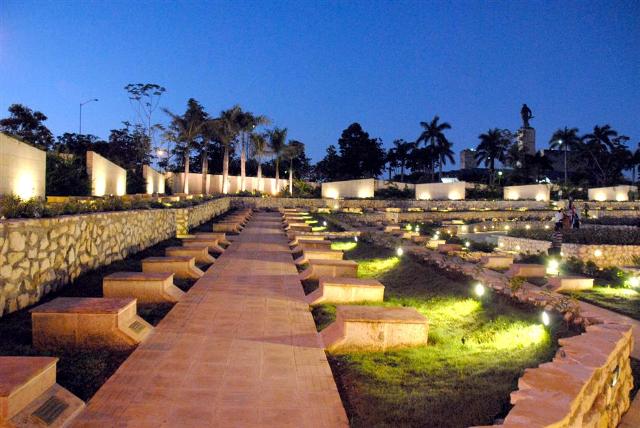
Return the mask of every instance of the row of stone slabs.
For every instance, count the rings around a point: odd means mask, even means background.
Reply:
[[[227,217],[219,224],[214,225],[214,233],[200,233],[182,238],[183,247],[170,247],[166,249],[166,257],[153,257],[142,260],[142,272],[118,272],[103,278],[103,298],[58,298],[31,310],[33,342],[35,348],[53,350],[64,348],[96,349],[105,348],[127,348],[134,347],[149,335],[153,327],[137,315],[137,302],[152,303],[177,301],[185,294],[172,283],[174,278],[198,279],[204,274],[194,263],[211,264],[216,260],[209,253],[218,254],[225,250],[218,243],[229,244],[225,232],[240,231],[251,215],[251,210],[245,210]],[[34,357],[10,356],[0,358],[0,427],[63,426],[83,409],[84,402],[56,383],[56,367],[58,359],[54,357]]]
[[[363,303],[382,302],[384,297],[384,287],[378,280],[357,278],[357,263],[352,260],[343,260],[343,252],[331,250],[331,242],[320,235],[309,234],[302,223],[308,217],[302,212],[285,210],[283,224],[288,231],[293,255],[301,254],[295,261],[298,266],[308,264],[307,268],[300,273],[300,280],[318,280],[319,287],[307,296],[307,302],[312,306],[324,303],[337,304],[335,321],[321,332],[322,339],[326,349],[333,352],[368,351],[382,351],[391,348],[426,345],[428,337],[428,320],[414,308],[359,305],[352,303]]]

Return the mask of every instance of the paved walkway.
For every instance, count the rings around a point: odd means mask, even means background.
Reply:
[[[92,399],[85,410],[74,422],[74,426],[188,427],[223,426],[331,427],[348,425],[347,418],[311,315],[281,226],[281,217],[275,213],[257,213],[242,232],[217,261],[160,323],[152,334],[125,362]]]

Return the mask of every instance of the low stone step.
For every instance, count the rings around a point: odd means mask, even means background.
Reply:
[[[437,246],[437,251],[441,253],[448,253],[453,252],[462,251],[462,246],[458,244],[448,244],[444,243],[446,244],[441,244]]]
[[[569,291],[578,291],[591,289],[593,288],[594,280],[593,278],[584,277],[580,276],[553,276],[548,279],[547,287],[551,290],[556,292]]]
[[[306,263],[311,259],[324,260],[343,260],[344,253],[341,251],[328,249],[330,250],[315,249],[317,250],[304,250],[301,256],[294,261],[294,262],[298,267]]]
[[[291,233],[290,240],[290,244],[289,242],[290,247],[294,247],[298,245],[299,242],[303,240],[306,241],[325,241],[325,237],[322,235],[315,235],[298,232],[296,233]]]
[[[323,276],[332,277],[357,277],[357,268],[358,266],[356,262],[352,260],[320,260],[310,259],[308,268],[301,272],[300,277],[301,280],[316,280]]]
[[[296,232],[311,232],[312,230],[312,226],[308,225],[305,223],[292,223],[290,224],[289,224],[287,229]]]
[[[104,297],[113,298],[122,298],[129,297],[134,298],[141,303],[147,303],[178,302],[185,293],[173,284],[173,273],[116,272],[103,278],[103,293]]]
[[[415,346],[423,346],[427,345],[429,325],[427,318],[413,308],[405,307],[385,307],[350,305],[341,305],[336,308],[336,320],[321,332],[322,338],[326,349],[332,352],[365,351],[383,351],[392,348]]]
[[[86,349],[109,348],[126,349],[134,347],[145,339],[154,328],[137,315],[136,299],[130,298],[83,298],[61,297],[39,306],[31,310],[33,345],[39,349],[56,349],[67,348]]]
[[[194,257],[196,262],[196,263],[209,264],[213,264],[216,259],[209,254],[209,249],[208,245],[204,244],[203,245],[177,246],[169,247],[165,248],[165,252],[166,256],[181,256]]]
[[[234,233],[238,233],[240,232],[242,228],[240,224],[240,223],[235,222],[233,223],[217,223],[213,224],[213,231],[216,232]]]
[[[198,246],[207,245],[209,253],[217,254],[221,254],[226,250],[219,246],[219,239],[216,237],[217,233],[197,233],[195,234],[182,237],[182,245],[186,247],[191,246]]]
[[[384,295],[384,285],[377,280],[373,279],[344,278],[319,277],[319,287],[314,291],[305,297],[307,301],[311,306],[325,303],[332,304],[340,304],[364,302],[379,302],[383,301]]]
[[[516,263],[511,265],[509,269],[505,274],[508,277],[514,277],[533,278],[544,277],[546,274],[546,269],[544,265],[540,264],[526,264]]]
[[[419,244],[424,244],[429,241],[429,238],[425,236],[417,235],[415,235],[411,237],[411,241],[414,243]]]
[[[187,279],[200,279],[204,274],[204,272],[195,266],[195,257],[179,256],[173,256],[171,257],[150,257],[142,260],[142,269],[144,273],[153,272],[166,272],[173,273],[176,278]]]
[[[514,258],[512,256],[504,255],[490,255],[481,257],[481,264],[486,268],[509,268],[513,263]]]
[[[327,251],[331,249],[332,242],[328,240],[308,240],[298,240],[298,245],[292,249],[292,253],[300,253],[306,250],[323,250]]]
[[[400,226],[398,225],[387,225],[389,226],[385,226],[384,231],[386,233],[391,233],[396,231],[400,231]]]
[[[54,427],[64,426],[82,410],[84,403],[78,398],[56,383],[56,367],[58,359],[53,357],[7,356],[0,356],[0,427],[37,427],[41,426]]]
[[[446,240],[434,239],[429,239],[426,244],[427,247],[435,250],[436,249],[441,245],[445,245],[446,244]]]
[[[229,245],[232,243],[231,242],[227,240],[226,234],[222,232],[202,232],[200,233],[196,233],[195,236],[205,236],[210,238],[217,239],[218,243],[221,244],[225,245]]]

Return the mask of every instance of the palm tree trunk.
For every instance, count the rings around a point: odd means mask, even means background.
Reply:
[[[289,175],[289,187],[290,195],[293,196],[293,157],[290,162]]]
[[[275,172],[276,190],[276,194],[280,192],[279,183],[279,159],[280,158],[276,157],[275,162],[276,171]]]
[[[202,185],[201,189],[203,194],[208,194],[209,192],[208,185],[207,187],[208,182],[207,177],[208,179],[208,156],[206,150],[204,150],[202,154]]]
[[[246,158],[245,147],[245,143],[244,132],[241,136],[240,158],[241,164],[241,174],[240,185],[241,191],[245,191],[245,179],[246,173],[245,168]]]
[[[183,193],[188,194],[189,190],[188,186],[189,176],[189,161],[190,163],[189,154],[189,145],[186,146],[185,153],[184,166],[185,168],[183,189]]]
[[[564,181],[565,189],[567,186],[567,146],[565,141],[564,150]]]
[[[262,172],[261,163],[259,159],[258,160],[257,176],[258,186],[258,190],[261,192],[265,191],[262,185]]]
[[[404,170],[405,166],[403,161],[401,164],[401,182],[404,182]]]
[[[494,188],[493,187],[495,180],[495,166],[494,159],[492,156],[490,164],[490,175],[489,179],[490,187]]]
[[[439,166],[439,178],[441,182],[442,180],[442,173],[443,163],[441,158],[438,162]]]
[[[229,158],[229,146],[225,144],[224,148],[223,165],[223,175],[222,190],[223,194],[227,194],[229,189],[228,188],[227,180],[228,180]]]

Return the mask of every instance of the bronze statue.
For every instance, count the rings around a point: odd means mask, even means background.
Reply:
[[[521,115],[523,122],[523,127],[526,128],[530,128],[529,120],[533,118],[532,112],[526,104],[523,104],[521,111]]]

